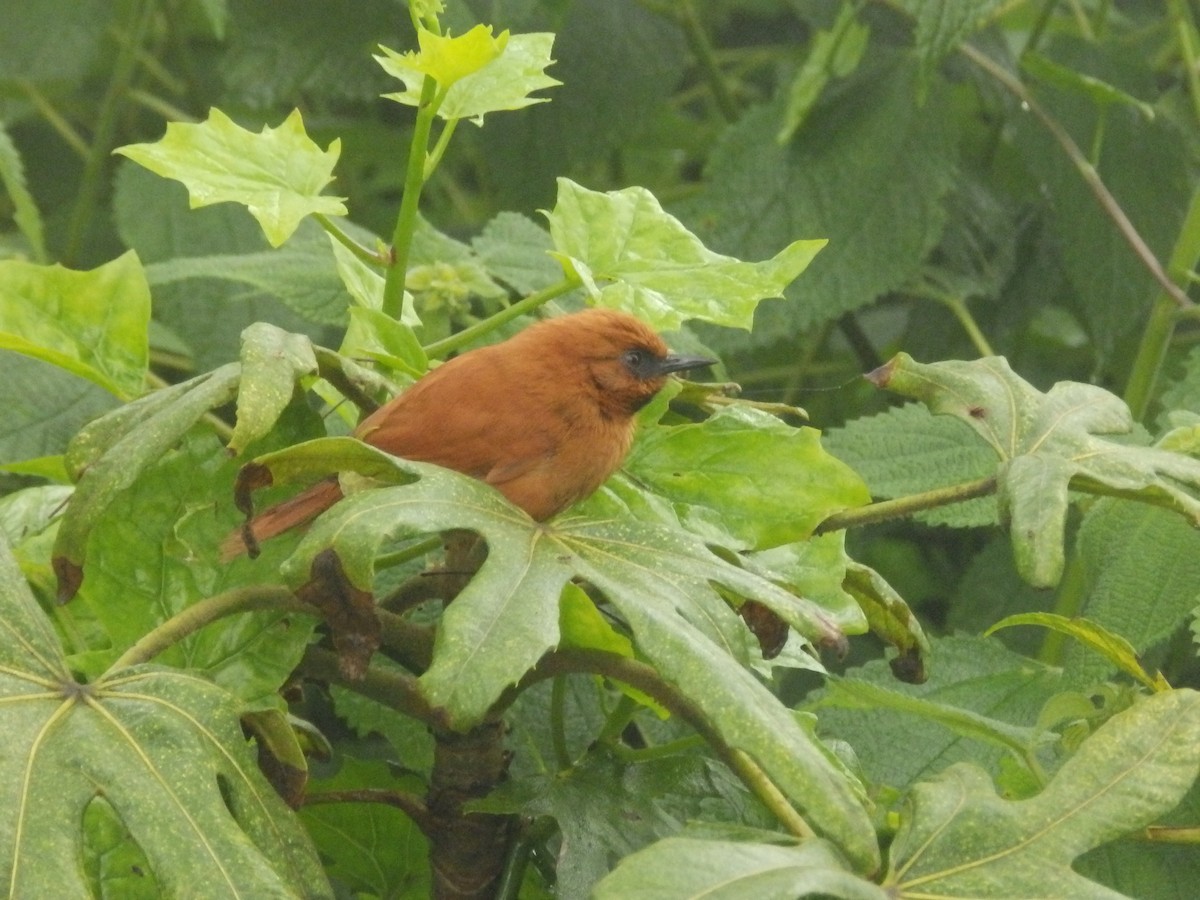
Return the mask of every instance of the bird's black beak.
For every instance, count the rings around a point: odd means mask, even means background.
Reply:
[[[696,356],[689,356],[669,355],[657,361],[656,374],[662,375],[704,367],[716,364],[718,360]]]

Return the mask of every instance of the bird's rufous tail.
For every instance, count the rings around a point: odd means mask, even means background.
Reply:
[[[249,525],[256,542],[264,541],[284,532],[311,523],[316,517],[342,499],[343,495],[336,479],[329,479],[316,484],[288,500],[263,510],[254,516]],[[222,562],[227,562],[248,551],[242,527],[227,536],[220,545],[220,558]]]

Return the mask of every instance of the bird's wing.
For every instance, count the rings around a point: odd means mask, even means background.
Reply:
[[[524,473],[554,454],[553,431],[533,394],[522,389],[521,380],[504,371],[505,361],[485,352],[454,359],[435,370],[365,421],[355,433],[359,438],[390,453],[417,461],[430,462],[460,471],[498,486]]]

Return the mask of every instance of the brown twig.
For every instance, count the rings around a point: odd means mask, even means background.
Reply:
[[[1037,117],[1054,138],[1080,173],[1088,187],[1137,257],[1166,294],[1182,309],[1192,307],[1194,303],[1168,275],[1162,265],[1101,179],[1098,173],[1063,126],[1044,109],[1020,80],[989,57],[969,44],[964,43],[959,46],[959,52],[985,71],[1021,101],[1024,106]]]

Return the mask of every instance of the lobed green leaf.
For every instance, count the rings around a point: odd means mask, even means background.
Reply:
[[[79,685],[69,673],[58,640],[4,546],[0,551],[0,691],[8,698],[1,714],[7,749],[0,761],[0,884],[13,897],[92,896],[83,847],[96,839],[94,803],[101,797],[114,811],[143,855],[151,878],[166,895],[183,896],[203,884],[208,897],[333,897],[318,859],[302,828],[259,772],[240,729],[235,698],[204,679],[181,671],[141,666]]]
[[[316,521],[282,572],[294,586],[307,583],[315,557],[331,547],[350,582],[363,591],[373,587],[375,558],[397,538],[423,532],[468,528],[485,538],[489,553],[478,573],[442,614],[433,663],[420,680],[423,692],[460,729],[479,722],[506,689],[526,675],[560,640],[560,599],[564,585],[577,576],[597,587],[628,624],[636,648],[703,711],[726,742],[750,754],[817,826],[866,872],[876,866],[877,852],[866,816],[851,786],[791,715],[739,661],[746,660],[750,638],[739,618],[715,590],[715,584],[770,607],[807,638],[821,643],[841,643],[841,632],[818,607],[714,555],[700,540],[678,531],[626,519],[598,520],[563,515],[547,525],[535,523],[488,485],[447,470],[400,460],[350,439],[324,439],[259,459],[275,483],[353,468],[379,477],[390,466],[392,481],[419,476],[415,484],[356,492]]]
[[[754,264],[712,252],[674,217],[665,212],[651,192],[637,187],[604,193],[587,190],[565,178],[559,178],[556,207],[548,214],[551,235],[558,256],[583,282],[586,290],[600,304],[630,311],[658,330],[674,330],[689,318],[749,329],[757,305],[763,299],[781,296],[785,288],[800,275],[827,241],[821,240],[794,241],[768,260]]]
[[[1040,795],[1021,801],[1006,801],[997,796],[986,774],[970,764],[956,764],[935,780],[916,786],[894,844],[890,870],[883,886],[903,894],[934,894],[941,896],[1116,898],[1123,896],[1073,872],[1071,862],[1083,852],[1143,826],[1171,810],[1195,782],[1200,765],[1200,695],[1187,689],[1152,694],[1108,721],[1064,764]]]
[[[1119,443],[1104,436],[1131,432],[1131,412],[1121,399],[1097,386],[1062,381],[1043,394],[1015,373],[1001,356],[969,362],[950,361],[925,365],[902,353],[869,377],[879,386],[924,402],[933,412],[955,416],[968,424],[989,444],[1000,461],[997,490],[1002,515],[1009,523],[1018,570],[1035,586],[1053,586],[1061,576],[1064,555],[1063,546],[1069,487],[1113,494],[1172,509],[1200,526],[1200,459],[1167,450]]]
[[[324,152],[307,135],[299,111],[295,110],[276,129],[266,126],[257,134],[242,128],[219,109],[213,109],[205,123],[169,123],[164,137],[157,142],[128,145],[115,150],[160,175],[181,181],[188,187],[192,209],[221,202],[237,202],[247,207],[274,248],[283,244],[305,217],[315,214],[343,216],[347,213],[341,199],[320,194],[333,178],[332,172],[340,151],[340,141],[335,139]]]

